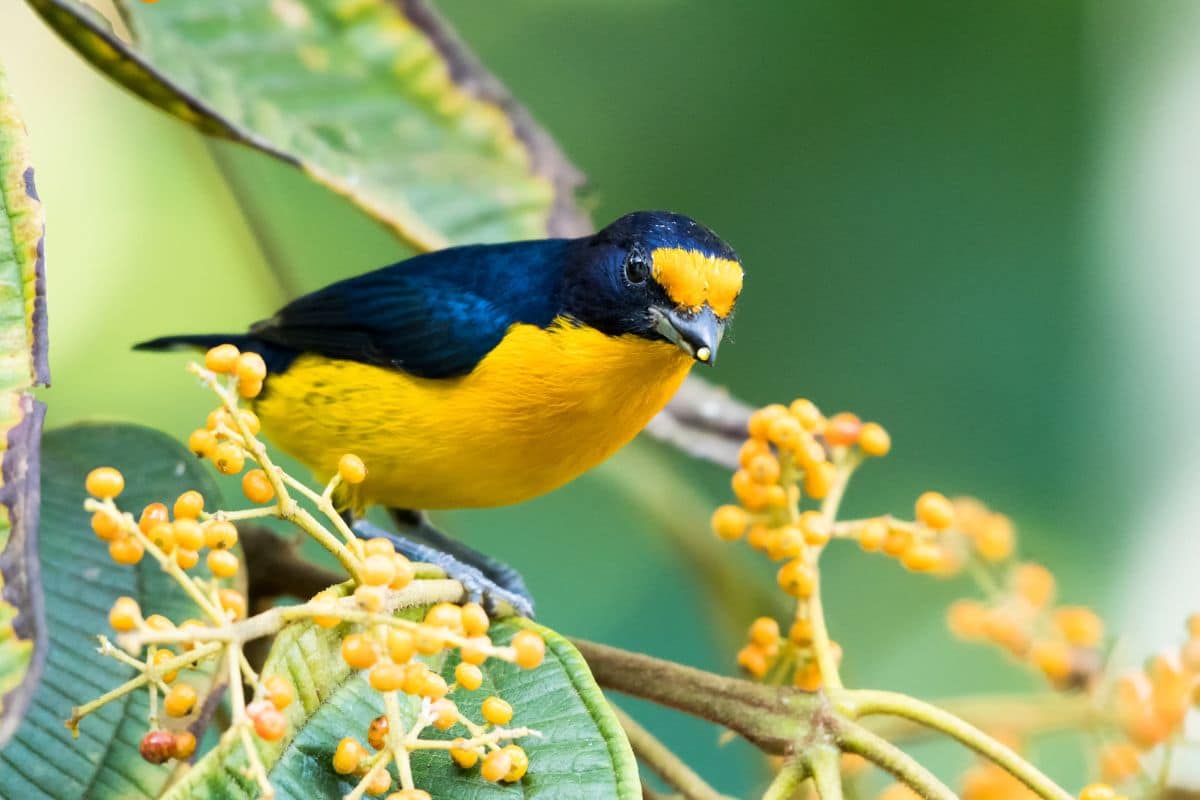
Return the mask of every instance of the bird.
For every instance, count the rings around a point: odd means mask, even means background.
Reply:
[[[662,210],[629,213],[589,236],[457,246],[424,254],[329,285],[299,298],[240,334],[169,335],[135,345],[140,350],[205,348],[227,343],[261,354],[269,370],[262,391],[251,403],[268,439],[327,481],[344,453],[355,453],[367,466],[367,479],[339,495],[339,503],[357,513],[372,505],[411,510],[482,508],[515,504],[552,491],[599,464],[629,442],[671,400],[694,364],[712,365],[742,289],[743,271],[738,253],[712,231],[689,217]]]

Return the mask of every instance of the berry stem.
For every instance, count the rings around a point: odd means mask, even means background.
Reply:
[[[817,744],[803,755],[807,764],[807,772],[811,777],[820,800],[843,800],[843,791],[840,766],[841,753],[839,749],[831,744]]]
[[[625,732],[636,757],[656,774],[668,785],[679,792],[686,800],[725,800],[724,796],[717,792],[675,754],[618,706],[612,705],[612,709]]]
[[[776,774],[766,792],[761,800],[793,800],[797,795],[809,774],[804,762],[797,759],[787,761]],[[841,797],[840,793],[827,798],[824,794],[820,795],[821,800],[836,800]]]
[[[823,685],[832,689],[841,689],[842,683],[837,662],[834,656],[822,605],[820,570],[816,570],[813,591],[807,599],[799,601],[807,606],[807,615],[812,625],[812,647],[821,675]],[[840,460],[834,481],[821,505],[820,512],[827,528],[832,528],[849,480],[861,460],[861,456],[851,455]],[[817,553],[815,560],[819,559],[823,546]]]
[[[389,725],[388,736],[391,746],[392,758],[396,764],[399,781],[402,789],[415,789],[415,784],[411,768],[407,738],[407,732],[404,727],[401,715],[401,709],[397,692],[392,691],[384,693],[385,711]]]
[[[1050,800],[1072,800],[1072,796],[1058,786],[1035,767],[1009,748],[963,720],[930,704],[899,693],[868,690],[842,692],[839,698],[839,707],[850,716],[856,719],[867,716],[883,714],[905,718],[946,734],[1003,768],[1040,797]]]
[[[843,721],[837,732],[837,742],[842,751],[860,755],[891,774],[926,800],[957,800],[957,796],[943,783],[920,763],[888,741],[857,724]]]

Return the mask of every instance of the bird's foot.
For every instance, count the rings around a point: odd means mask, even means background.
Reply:
[[[384,529],[363,519],[353,523],[354,533],[364,539],[382,537],[391,541],[397,551],[411,560],[431,564],[439,568],[450,578],[462,584],[470,601],[480,603],[492,618],[518,616],[534,618],[533,600],[520,575],[512,568],[447,537],[439,531],[431,530],[454,546],[445,549]],[[424,539],[429,535],[429,530],[423,530],[418,533]],[[430,526],[422,517],[421,526]]]

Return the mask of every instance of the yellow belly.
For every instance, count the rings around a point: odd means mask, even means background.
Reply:
[[[515,324],[502,342],[467,375],[450,379],[427,379],[349,361],[302,355],[284,374],[272,376],[255,408],[271,441],[310,466],[322,481],[334,473],[339,456],[350,451],[366,461],[368,477],[353,499],[355,505],[384,504],[392,507],[430,509],[498,506],[523,501],[558,487],[599,463],[631,440],[674,394],[694,362],[675,346],[631,336],[611,337],[590,328],[556,324],[548,329]]]

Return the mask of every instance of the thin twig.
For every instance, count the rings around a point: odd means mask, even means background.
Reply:
[[[837,747],[827,744],[819,744],[806,751],[805,756],[808,766],[808,774],[812,777],[818,796],[821,800],[842,800],[843,795],[842,786],[840,761],[841,755]]]
[[[837,743],[843,751],[858,754],[891,774],[926,800],[957,800],[957,796],[941,781],[917,761],[889,742],[857,724],[843,722],[837,733]]]
[[[621,709],[613,704],[613,709],[624,731],[637,758],[661,778],[664,782],[677,791],[687,800],[725,800],[724,796],[716,791],[659,740]]]

